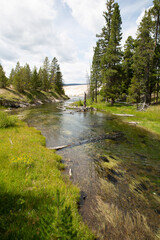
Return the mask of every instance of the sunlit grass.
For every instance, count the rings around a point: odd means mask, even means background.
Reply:
[[[6,112],[1,112],[0,110],[0,128],[7,128],[13,126],[15,126],[17,121],[16,117],[14,116],[10,116],[5,113]]]
[[[97,109],[97,110],[104,111],[111,113],[118,114],[131,114],[135,116],[129,117],[122,117],[120,118],[127,122],[134,122],[138,123],[139,126],[143,127],[148,130],[156,133],[160,134],[160,105],[153,105],[144,111],[137,111],[136,105],[127,104],[121,103],[116,103],[112,106],[111,107],[110,103],[105,102],[101,102],[99,98],[98,103],[91,103],[90,99],[89,101],[88,99],[88,105],[89,105]]]
[[[79,189],[75,186],[72,185],[68,178],[63,178],[59,169],[62,169],[61,157],[55,154],[54,151],[48,150],[45,146],[45,139],[40,132],[32,128],[27,127],[25,123],[17,122],[16,126],[5,129],[0,129],[0,171],[1,169],[0,179],[0,239],[65,239],[94,239],[93,236],[88,229],[83,223],[77,209],[77,204],[79,197]]]

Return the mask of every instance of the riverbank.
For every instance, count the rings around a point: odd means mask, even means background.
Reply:
[[[83,239],[87,240],[94,239],[93,235],[83,223],[78,211],[79,189],[71,184],[67,176],[62,176],[60,170],[64,168],[64,166],[61,162],[61,157],[56,155],[54,151],[48,150],[45,146],[45,139],[38,130],[29,127],[24,123],[18,120],[13,122],[9,128],[0,128],[0,143],[1,147],[0,156],[1,167],[0,182],[0,227],[0,239],[23,239],[27,240],[34,239]]]
[[[158,231],[159,219],[159,177],[158,166],[160,157],[159,146],[159,137],[140,128],[122,123],[120,119],[110,114],[104,114],[100,112],[92,112],[82,113],[65,109],[66,103],[58,103],[56,104],[46,104],[38,107],[26,109],[19,109],[14,112],[24,116],[29,125],[38,128],[46,138],[46,146],[51,147],[74,143],[70,148],[66,148],[61,151],[62,160],[66,166],[65,170],[67,174],[71,168],[71,179],[75,185],[79,187],[81,191],[81,197],[79,210],[82,215],[83,219],[96,235],[98,239],[124,240],[124,234],[132,240],[151,239],[155,239],[155,235],[159,235]],[[13,143],[12,137],[9,136],[8,142]],[[58,195],[55,192],[54,199]],[[62,177],[63,181],[67,177]],[[33,145],[34,141],[29,145]],[[36,149],[37,153],[40,150]]]
[[[69,98],[65,95],[60,95],[57,93],[53,91],[47,91],[49,92],[41,91],[32,92],[24,91],[23,93],[19,93],[19,92],[12,88],[0,88],[0,106],[8,107],[13,108],[23,107],[32,106],[38,105],[46,103],[56,102],[68,99]]]
[[[160,134],[160,104],[158,105],[152,105],[143,111],[138,111],[136,105],[124,103],[116,103],[112,106],[108,103],[104,102],[92,103],[88,99],[87,106],[90,107],[91,107],[97,110],[113,114],[118,117],[124,122],[129,124],[142,127],[147,130],[154,133],[159,134]],[[75,105],[79,105],[79,102],[77,102],[73,104]]]

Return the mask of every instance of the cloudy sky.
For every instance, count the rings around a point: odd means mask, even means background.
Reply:
[[[35,66],[40,67],[43,63],[44,59],[47,55],[51,61],[56,56],[60,64],[65,84],[66,83],[85,83],[87,73],[89,70],[92,59],[93,51],[96,41],[95,34],[100,33],[104,23],[104,19],[102,15],[106,8],[105,6],[106,0],[0,0],[0,61],[8,77],[12,67],[15,67],[17,60],[22,65],[29,63],[32,69]],[[153,5],[151,0],[117,0],[120,6],[121,14],[123,23],[122,27],[123,33],[122,45],[129,35],[136,36],[136,30],[144,10]]]

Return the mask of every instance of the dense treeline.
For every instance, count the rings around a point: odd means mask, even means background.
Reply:
[[[90,94],[93,101],[97,102],[97,95],[102,95],[104,100],[110,101],[112,105],[118,99],[129,100],[137,102],[137,104],[141,102],[150,104],[153,96],[158,102],[160,87],[160,0],[153,0],[153,7],[146,11],[137,31],[137,36],[134,40],[130,35],[125,43],[123,51],[122,52],[121,41],[122,37],[121,26],[122,22],[118,3],[113,0],[107,0],[106,7],[107,8],[103,15],[105,19],[105,25],[102,29],[101,34],[97,35],[98,38],[94,52],[92,63],[90,78]]]
[[[50,64],[48,57],[46,57],[43,63],[43,66],[39,68],[39,70],[38,71],[36,67],[31,71],[29,64],[24,64],[26,65],[22,67],[18,61],[14,70],[12,68],[9,78],[7,78],[3,69],[2,65],[0,65],[0,88],[4,88],[8,86],[13,86],[16,90],[20,92],[24,92],[25,90],[33,92],[36,91],[46,91],[53,90],[60,94],[64,94],[63,85],[63,79],[59,64],[58,63],[57,58],[56,60],[55,56]]]

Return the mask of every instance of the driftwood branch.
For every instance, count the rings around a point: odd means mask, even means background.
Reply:
[[[63,149],[67,147],[69,147],[69,145],[62,145],[64,146],[51,147],[47,148],[53,150],[58,150]]]
[[[13,144],[12,139],[10,137],[9,140],[11,144],[12,146]]]
[[[124,137],[123,134],[124,133],[119,132],[115,132],[113,133],[105,134],[101,135],[98,137],[87,139],[75,142],[71,144],[65,145],[54,147],[48,147],[48,149],[55,150],[61,150],[68,147],[69,149],[69,147],[73,147],[89,143],[94,142],[96,142],[107,139],[114,140],[118,140]]]

